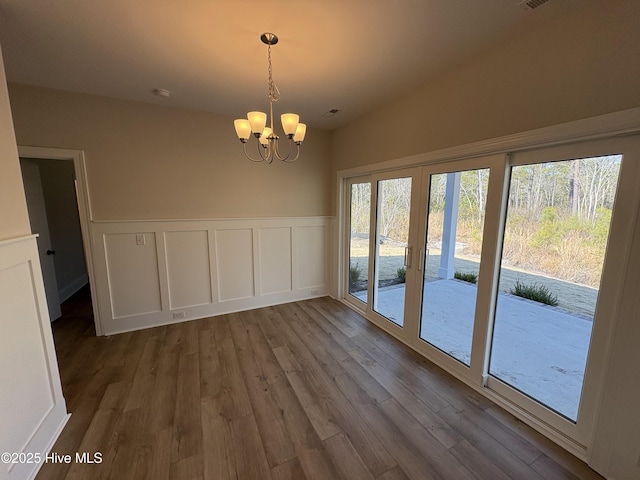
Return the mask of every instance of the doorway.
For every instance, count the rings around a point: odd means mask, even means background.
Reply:
[[[32,232],[39,235],[38,242],[39,253],[51,322],[60,316],[60,304],[88,284],[90,292],[96,335],[102,334],[95,288],[90,232],[91,214],[83,151],[38,147],[29,147],[19,146],[18,149],[25,187]]]
[[[74,166],[72,162],[63,160],[32,159],[22,157],[20,163],[32,233],[38,234],[37,242],[49,313],[50,321],[56,321],[61,315],[61,304],[88,283],[88,277],[85,260],[76,194]]]

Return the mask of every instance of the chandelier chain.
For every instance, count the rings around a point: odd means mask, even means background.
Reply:
[[[268,46],[268,82],[269,94],[268,98],[270,102],[277,102],[280,97],[280,92],[273,80],[272,71],[271,48],[271,43]]]

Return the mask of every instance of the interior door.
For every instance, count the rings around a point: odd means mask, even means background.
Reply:
[[[55,249],[52,248],[39,169],[35,163],[26,159],[20,159],[21,168],[28,210],[31,229],[33,233],[38,234],[37,243],[49,313],[51,323],[61,317],[61,312],[54,260]]]

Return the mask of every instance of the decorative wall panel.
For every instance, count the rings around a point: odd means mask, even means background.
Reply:
[[[259,230],[260,264],[260,293],[264,295],[289,291],[292,289],[291,228],[287,227],[279,227],[275,228],[263,228]]]
[[[207,230],[196,231],[168,232],[164,233],[169,299],[169,306],[171,310],[208,304],[212,303],[211,266],[209,260],[209,239]]]
[[[104,247],[111,304],[114,318],[128,317],[161,311],[162,307],[160,297],[159,277],[155,233],[151,232],[140,232],[136,233],[121,233],[104,235]]]
[[[96,286],[102,331],[104,335],[311,298],[328,294],[328,234],[330,219],[325,217],[296,218],[265,219],[223,219],[211,220],[95,222],[91,226],[95,254]]]
[[[303,288],[322,287],[326,282],[328,268],[326,252],[328,242],[326,234],[327,227],[323,225],[321,226],[304,226],[295,228],[295,232],[297,243],[297,260],[298,287]]]

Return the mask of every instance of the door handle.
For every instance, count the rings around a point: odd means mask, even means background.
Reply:
[[[408,268],[412,267],[411,266],[412,247],[408,246],[406,248],[405,246],[404,259],[404,266]]]
[[[424,249],[421,248],[419,251],[419,256],[418,263],[419,261],[418,268],[417,266],[419,272],[422,272],[424,263]]]
[[[55,253],[55,250],[52,250],[50,249],[46,251],[46,254],[49,255],[55,255],[56,251]]]

